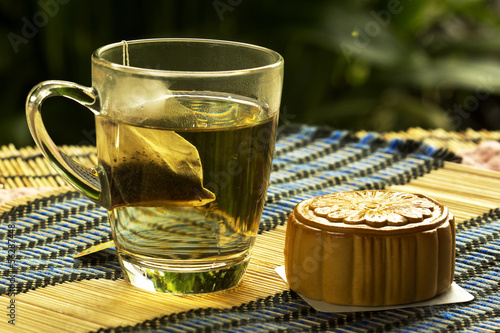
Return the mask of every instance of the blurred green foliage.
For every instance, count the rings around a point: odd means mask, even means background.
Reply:
[[[26,95],[36,83],[49,79],[67,80],[90,86],[90,54],[100,46],[122,40],[161,37],[196,37],[235,40],[269,47],[281,53],[285,59],[285,84],[283,94],[281,121],[328,125],[341,129],[386,131],[404,129],[415,126],[461,130],[467,127],[495,130],[500,128],[500,59],[500,1],[459,0],[437,1],[355,0],[351,1],[247,0],[97,1],[57,0],[17,1],[0,0],[0,75],[2,82],[1,97],[0,144],[13,143],[19,146],[32,145],[25,121],[24,106]],[[54,141],[59,144],[92,143],[93,115],[73,102],[57,98],[48,100],[44,106],[44,120]]]

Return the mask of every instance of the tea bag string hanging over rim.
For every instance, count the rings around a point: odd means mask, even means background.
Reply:
[[[128,44],[126,40],[124,40],[122,41],[123,45],[123,60],[122,62],[123,66],[127,66],[128,67],[130,66],[129,57]]]

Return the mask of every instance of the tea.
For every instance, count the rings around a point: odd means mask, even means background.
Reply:
[[[101,204],[108,209],[118,253],[125,271],[133,271],[132,276],[144,276],[144,281],[130,281],[146,289],[168,288],[167,292],[184,293],[212,291],[198,289],[206,286],[200,279],[214,279],[215,283],[224,284],[223,275],[233,284],[235,275],[243,276],[258,227],[267,190],[278,112],[271,113],[263,104],[247,98],[205,93],[177,93],[176,100],[194,115],[192,127],[177,128],[175,122],[169,123],[163,118],[147,118],[139,124],[120,122],[102,115],[96,118],[97,141],[100,161],[98,170],[102,186]],[[172,281],[167,288],[165,280]]]

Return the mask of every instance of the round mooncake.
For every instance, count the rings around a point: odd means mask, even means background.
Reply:
[[[291,289],[307,297],[340,305],[379,306],[411,303],[429,299],[448,290],[453,280],[455,261],[455,222],[453,216],[446,207],[425,195],[383,190],[366,190],[334,193],[302,201],[288,217],[285,247],[285,268],[287,280]]]

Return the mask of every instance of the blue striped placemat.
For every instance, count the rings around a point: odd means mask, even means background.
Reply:
[[[298,330],[319,331],[330,330],[361,331],[370,330],[377,331],[466,330],[499,328],[500,300],[498,294],[500,272],[497,263],[500,259],[500,217],[498,209],[460,224],[457,229],[457,263],[455,281],[477,298],[469,305],[445,305],[432,307],[346,314],[328,314],[316,312],[291,291],[285,291],[226,310],[207,308],[172,314],[127,327],[100,330],[129,332],[214,331],[248,332],[257,330],[276,331],[294,331]],[[385,142],[377,133],[369,133],[360,138],[347,131],[339,131],[309,126],[291,126],[280,130],[266,202],[259,229],[260,233],[272,232],[276,226],[284,224],[289,213],[298,202],[311,197],[338,191],[384,188],[389,185],[404,184],[443,166],[444,160],[452,160],[456,157],[446,150],[433,148],[417,141],[396,139]],[[79,259],[72,258],[75,254],[89,247],[112,239],[106,211],[77,192],[70,191],[59,194],[47,196],[16,206],[0,215],[0,293],[27,292],[43,286],[94,278],[116,279],[121,277],[121,270],[113,251],[107,250]],[[11,249],[8,242],[15,242],[15,264],[11,265]],[[15,275],[15,283],[10,279]]]

